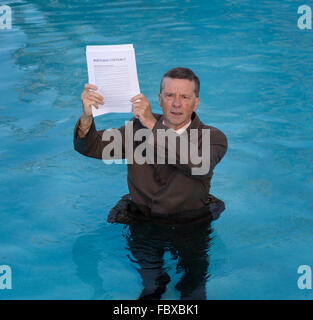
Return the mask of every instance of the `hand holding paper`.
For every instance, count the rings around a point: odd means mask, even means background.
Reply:
[[[150,103],[146,97],[142,94],[138,94],[130,100],[133,104],[133,113],[135,117],[139,119],[142,125],[152,130],[156,122],[156,120],[152,113]]]
[[[94,85],[90,84],[85,84],[84,90],[81,95],[81,99],[83,104],[83,115],[86,117],[91,117],[92,115],[92,107],[95,106],[98,110],[99,106],[104,104],[104,99],[102,95],[94,91],[98,91],[98,87]]]

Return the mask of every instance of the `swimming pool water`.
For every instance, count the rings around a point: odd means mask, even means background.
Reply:
[[[215,170],[211,192],[226,203],[226,211],[213,224],[209,251],[209,264],[206,291],[208,299],[313,299],[312,290],[300,290],[297,285],[299,265],[313,265],[313,230],[312,118],[313,84],[311,73],[313,62],[313,30],[299,30],[297,25],[299,1],[234,1],[146,1],[142,0],[126,1],[16,1],[10,0],[3,3],[11,6],[13,14],[12,30],[0,30],[0,180],[0,264],[12,267],[12,290],[0,290],[0,299],[136,299],[142,289],[141,280],[134,263],[130,261],[126,240],[128,227],[106,223],[106,218],[111,207],[127,192],[126,165],[104,165],[102,161],[84,157],[73,150],[73,127],[81,112],[80,94],[87,79],[85,45],[134,43],[141,91],[149,98],[154,112],[160,112],[157,99],[160,79],[167,70],[176,66],[190,67],[201,80],[199,115],[202,121],[221,129],[228,137],[229,151]],[[165,264],[173,280],[164,295],[163,299],[179,299],[175,285],[181,275],[175,273],[176,261],[166,253]],[[96,119],[97,128],[120,127],[132,114],[109,114]]]

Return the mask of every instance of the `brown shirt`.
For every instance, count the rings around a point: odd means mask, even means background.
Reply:
[[[192,163],[189,158],[187,164],[180,164],[178,158],[176,164],[137,164],[134,160],[134,164],[128,164],[128,173],[127,180],[131,198],[142,211],[156,216],[188,211],[203,208],[209,201],[210,182],[213,174],[214,167],[221,161],[227,150],[227,140],[225,135],[221,131],[214,127],[203,124],[195,113],[193,112],[190,125],[186,131],[190,136],[190,129],[198,129],[198,142],[199,150],[201,150],[202,140],[201,129],[210,129],[210,170],[202,175],[192,175],[192,168],[197,166]],[[74,131],[74,149],[85,156],[101,159],[104,147],[108,145],[111,141],[102,141],[102,133],[107,130],[96,131],[94,120],[85,138],[80,138],[77,132],[80,121],[77,121]],[[152,130],[154,141],[157,141],[157,129],[169,129],[163,123],[163,115],[158,114],[154,114],[157,122]],[[125,148],[125,125],[118,129],[122,137],[121,146],[123,159],[126,155]],[[138,119],[133,118],[133,130],[134,134],[138,130],[144,128]],[[142,142],[134,142],[133,150]],[[166,156],[168,150],[164,150]]]

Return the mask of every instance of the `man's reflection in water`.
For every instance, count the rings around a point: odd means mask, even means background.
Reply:
[[[139,298],[140,299],[160,299],[162,295],[166,290],[166,286],[170,279],[164,268],[163,259],[164,252],[168,250],[174,258],[178,260],[176,269],[177,273],[182,273],[181,279],[175,286],[180,293],[181,299],[196,299],[201,300],[206,298],[205,284],[208,277],[208,270],[209,260],[208,253],[210,241],[211,226],[209,222],[197,223],[172,227],[168,226],[160,226],[147,223],[141,223],[130,225],[127,237],[128,247],[139,266],[138,270],[141,276],[144,287]]]
[[[180,292],[182,299],[205,299],[205,284],[208,277],[208,253],[210,242],[210,237],[211,229],[210,222],[199,223],[173,227],[165,226],[158,226],[142,222],[126,226],[123,232],[127,242],[131,255],[139,266],[138,270],[142,278],[143,289],[139,299],[160,299],[166,289],[166,285],[170,280],[169,276],[164,269],[163,260],[164,251],[168,250],[174,258],[178,259],[176,268],[178,273],[182,273],[182,276],[176,287]],[[85,283],[94,288],[94,293],[91,299],[109,298],[110,296],[105,284],[99,274],[98,267],[103,257],[107,252],[107,247],[109,227],[106,223],[93,231],[78,237],[73,246],[73,261],[77,266],[77,276]]]

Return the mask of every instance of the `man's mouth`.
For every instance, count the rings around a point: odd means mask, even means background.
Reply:
[[[170,113],[175,116],[180,116],[184,113],[180,112],[177,112],[171,111]]]

